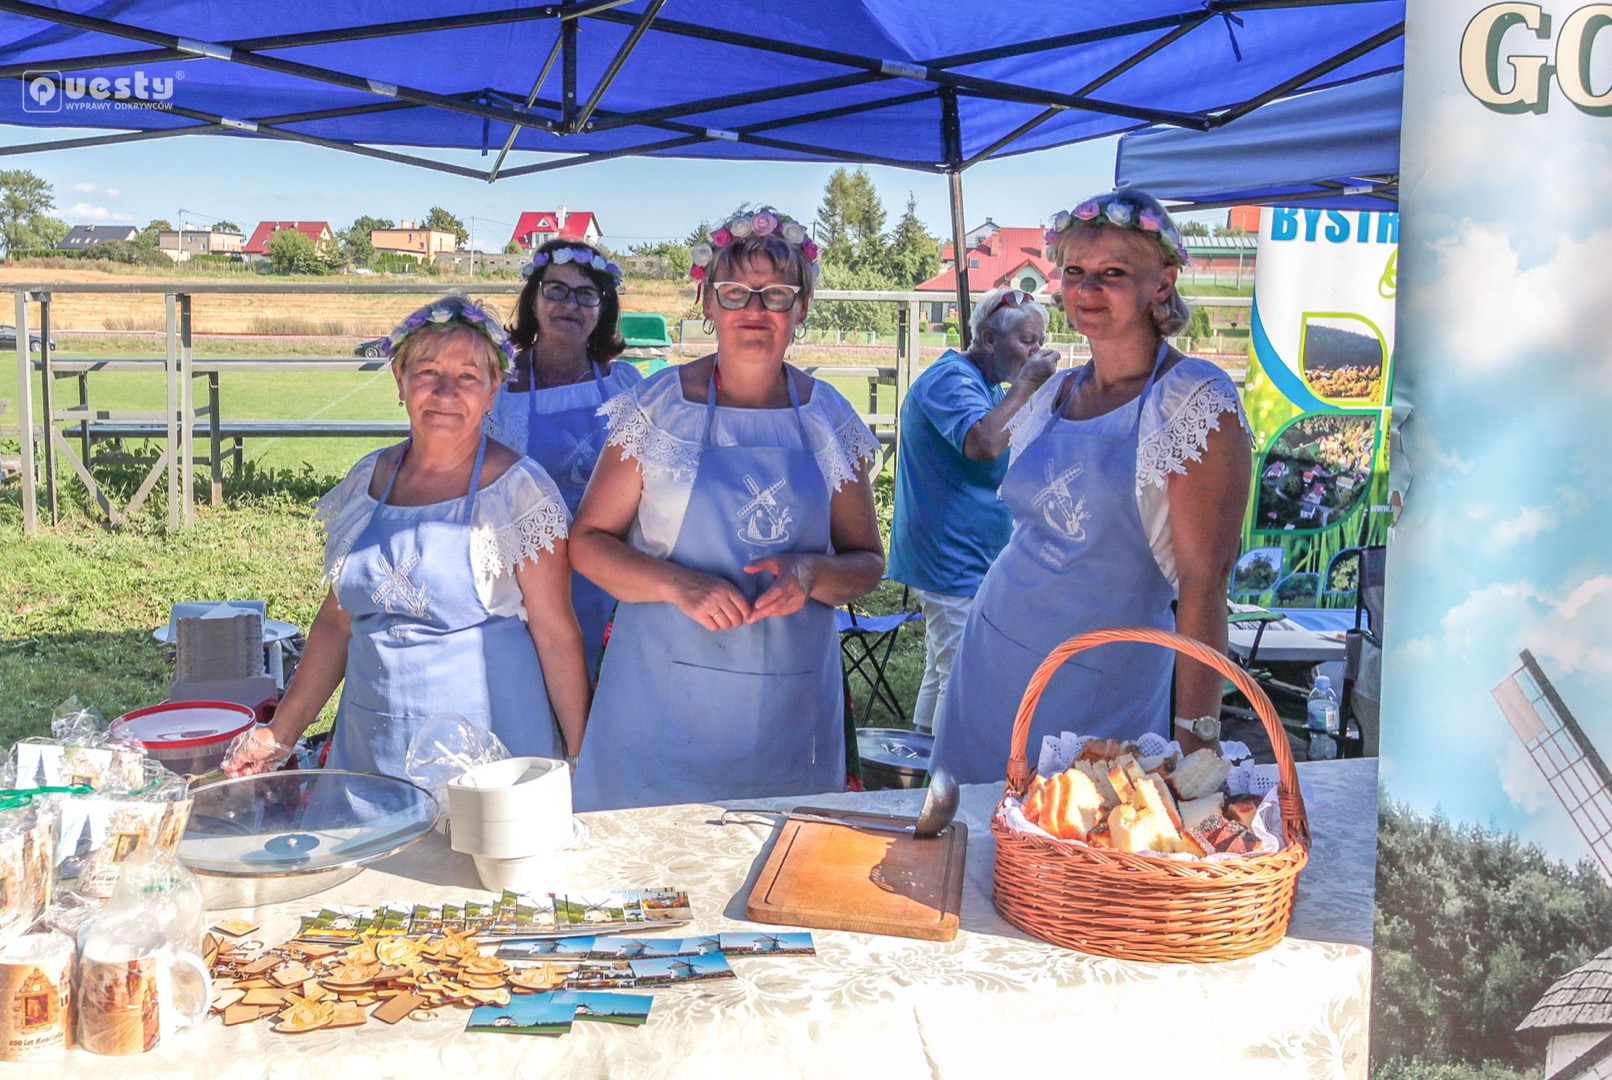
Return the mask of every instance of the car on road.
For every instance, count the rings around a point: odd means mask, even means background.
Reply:
[[[17,334],[15,325],[0,325],[0,351],[14,351],[17,347]],[[29,333],[29,348],[31,352],[39,352],[41,348],[41,336],[36,333]],[[49,342],[52,350],[57,349],[57,343],[53,337]]]
[[[370,358],[378,358],[385,355],[385,348],[388,338],[384,336],[360,342],[354,349],[354,355]]]

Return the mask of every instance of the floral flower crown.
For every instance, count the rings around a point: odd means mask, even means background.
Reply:
[[[577,246],[556,248],[548,252],[537,252],[521,271],[522,278],[529,278],[539,268],[548,266],[551,262],[557,265],[573,264],[608,274],[619,285],[622,280],[622,271],[619,265],[611,261],[602,253],[586,247]]]
[[[454,322],[480,332],[494,346],[497,356],[500,375],[507,378],[511,370],[514,350],[503,328],[495,318],[474,301],[460,297],[448,296],[434,301],[417,310],[391,331],[382,346],[382,353],[388,357],[395,357],[404,342],[411,334],[428,327],[443,328]]]
[[[769,206],[762,206],[752,211],[745,209],[713,231],[709,243],[696,243],[691,249],[690,279],[702,282],[706,279],[709,267],[714,261],[717,250],[728,246],[735,241],[754,236],[776,235],[788,243],[800,248],[811,264],[814,278],[821,272],[817,260],[819,247],[799,222]]]
[[[1056,262],[1059,236],[1078,221],[1112,225],[1139,231],[1154,238],[1163,250],[1168,262],[1181,267],[1190,266],[1190,257],[1177,228],[1157,209],[1122,192],[1113,192],[1086,200],[1070,211],[1060,212],[1053,217],[1051,226],[1045,234],[1047,260]]]

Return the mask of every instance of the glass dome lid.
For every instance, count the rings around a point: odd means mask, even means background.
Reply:
[[[230,779],[195,789],[188,824],[179,848],[180,861],[199,874],[232,877],[263,877],[308,874],[368,863],[403,850],[431,831],[439,812],[433,795],[406,780],[375,774],[319,769],[274,772]]]

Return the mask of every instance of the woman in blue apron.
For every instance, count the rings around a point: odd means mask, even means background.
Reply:
[[[576,520],[572,545],[578,568],[620,600],[572,790],[579,810],[839,791],[845,778],[842,682],[834,607],[877,586],[884,563],[866,464],[877,456],[878,443],[841,394],[784,363],[785,353],[808,311],[815,277],[815,248],[799,224],[763,208],[726,222],[694,254],[705,316],[714,327],[718,353],[654,375],[605,406],[611,425],[605,450]]]
[[[1189,313],[1175,286],[1178,269],[1188,262],[1184,245],[1162,206],[1143,192],[1102,195],[1055,219],[1048,255],[1063,267],[1063,311],[1091,343],[1091,362],[1048,381],[1014,421],[1012,461],[999,492],[1015,518],[1012,538],[987,573],[969,617],[939,717],[932,761],[965,782],[995,782],[1005,778],[1012,722],[1032,674],[1054,647],[1075,634],[1106,627],[1139,626],[1178,631],[1224,653],[1226,646],[1226,589],[1238,549],[1250,478],[1250,443],[1235,387],[1217,365],[1180,355],[1164,340],[1184,328]],[[1178,739],[1186,750],[1218,742],[1221,675],[1152,644],[1111,644],[1081,653],[1064,664],[1041,696],[1026,749],[1033,764],[1044,736],[1068,732],[1131,739],[1150,731]]]
[[[329,593],[312,626],[302,662],[272,720],[226,766],[237,774],[265,766],[276,744],[291,745],[314,720],[339,682],[345,681],[332,737],[330,767],[403,777],[410,738],[424,719],[451,712],[498,736],[512,754],[557,757],[580,748],[588,700],[580,633],[569,605],[568,516],[561,494],[539,466],[484,436],[481,425],[498,392],[510,351],[503,332],[491,316],[459,297],[444,297],[411,316],[392,335],[393,372],[410,420],[410,438],[401,444],[366,456],[322,502],[317,514],[326,522]]]
[[[497,399],[485,425],[488,435],[540,463],[559,488],[569,511],[574,514],[604,444],[605,424],[598,411],[604,402],[643,379],[634,364],[614,361],[626,347],[618,329],[620,268],[599,251],[583,242],[555,239],[540,245],[523,271],[527,280],[518,300],[509,340],[518,349],[511,381]],[[588,674],[595,677],[604,633],[615,599],[587,579],[573,572],[571,584],[572,603],[582,630]]]

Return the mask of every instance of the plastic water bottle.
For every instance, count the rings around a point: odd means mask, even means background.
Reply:
[[[1337,738],[1340,728],[1338,699],[1331,687],[1329,676],[1318,675],[1307,702],[1307,724],[1309,731],[1308,756],[1310,760],[1324,760],[1336,758],[1338,753]]]

